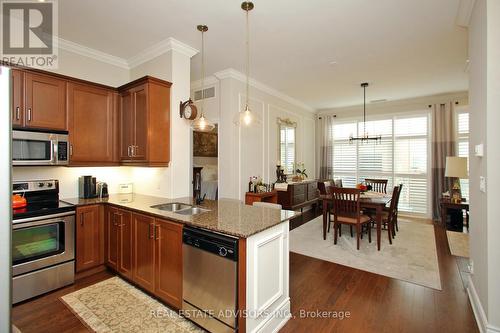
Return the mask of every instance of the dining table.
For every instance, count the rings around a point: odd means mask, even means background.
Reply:
[[[361,209],[372,209],[376,212],[376,216],[377,242],[377,248],[380,252],[381,242],[382,216],[383,210],[391,200],[392,196],[387,194],[371,191],[362,192],[360,196],[360,203]],[[333,206],[333,198],[331,194],[320,194],[320,200],[322,200],[323,212],[323,239],[326,240],[327,227],[328,223],[328,218],[329,208]],[[329,193],[330,191],[326,192]]]

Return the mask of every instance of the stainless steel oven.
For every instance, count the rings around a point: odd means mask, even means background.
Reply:
[[[13,221],[12,242],[13,288],[13,304],[74,282],[75,236],[75,211],[47,215],[27,218]]]
[[[12,163],[14,166],[25,165],[67,165],[69,161],[68,154],[69,145],[68,144],[68,132],[49,132],[17,130],[13,130],[12,135]]]

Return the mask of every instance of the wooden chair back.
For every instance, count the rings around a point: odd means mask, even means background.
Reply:
[[[332,187],[333,207],[334,214],[337,216],[341,216],[355,218],[360,218],[360,196],[361,190],[353,188],[348,188]]]
[[[391,222],[395,216],[397,209],[398,202],[400,191],[400,186],[395,186],[393,190],[392,197],[389,209],[388,216],[388,221]]]
[[[383,193],[387,193],[387,189],[388,179],[370,179],[366,178],[365,180],[366,186],[371,185],[373,191]]]

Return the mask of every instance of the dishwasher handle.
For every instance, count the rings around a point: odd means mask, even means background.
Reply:
[[[233,261],[238,261],[238,239],[205,231],[200,229],[185,227],[183,231],[183,242],[185,245],[193,247]]]

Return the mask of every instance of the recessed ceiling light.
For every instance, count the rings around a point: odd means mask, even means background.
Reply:
[[[336,65],[337,63],[337,61],[330,61],[329,64],[332,65]]]

